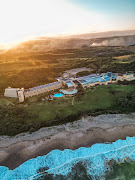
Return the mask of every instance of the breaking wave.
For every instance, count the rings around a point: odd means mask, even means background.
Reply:
[[[96,144],[88,148],[84,147],[74,150],[65,149],[64,151],[58,150],[53,150],[48,154],[44,156],[40,156],[36,158],[27,161],[15,169],[10,171],[7,167],[0,166],[0,180],[25,179],[42,179],[40,178],[47,179],[64,179],[67,177],[72,177],[71,179],[79,179],[80,176],[82,180],[83,179],[90,179],[95,180],[97,179],[104,180],[106,173],[111,171],[111,164],[110,162],[114,161],[117,163],[122,163],[126,160],[131,161],[129,160],[135,161],[135,137],[127,137],[126,140],[118,140],[112,143],[102,143]],[[67,180],[71,178],[66,178]]]

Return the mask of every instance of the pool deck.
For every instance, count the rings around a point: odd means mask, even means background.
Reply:
[[[65,95],[73,95],[77,93],[79,91],[77,89],[71,90],[73,91],[65,90],[62,89],[62,90],[59,91],[61,92]]]

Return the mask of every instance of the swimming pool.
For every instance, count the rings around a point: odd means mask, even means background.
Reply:
[[[61,93],[56,93],[58,94],[54,94],[54,97],[62,97],[64,95]]]

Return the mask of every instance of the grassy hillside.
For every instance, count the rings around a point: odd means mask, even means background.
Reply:
[[[59,98],[52,101],[43,101],[42,99],[45,95],[36,96],[29,99],[23,104],[17,104],[14,106],[7,106],[9,102],[0,101],[0,113],[1,111],[0,118],[0,135],[14,135],[23,132],[29,131],[31,132],[40,129],[41,127],[48,126],[56,125],[68,122],[71,122],[80,118],[82,115],[87,114],[92,115],[96,115],[104,113],[111,113],[128,112],[134,110],[134,103],[132,107],[132,103],[129,99],[129,104],[123,104],[128,100],[124,98],[129,94],[135,92],[135,85],[119,85],[111,84],[113,85],[95,87],[95,88],[91,90],[87,89],[82,93],[75,96],[73,101],[73,97]],[[126,97],[134,100],[134,99],[130,97]],[[122,99],[122,104],[120,103]],[[120,99],[120,101],[117,100]]]
[[[126,55],[115,57],[113,59],[115,64],[116,63],[121,63],[119,64],[126,63],[131,63],[135,61],[135,54],[129,54],[131,55]]]
[[[21,87],[28,88],[56,81],[56,77],[60,76],[65,70],[74,68],[87,67],[92,69],[91,73],[98,72],[105,72],[109,71],[123,73],[130,71],[135,72],[135,62],[134,58],[135,50],[135,46],[121,47],[89,47],[82,45],[82,47],[77,49],[56,49],[52,51],[44,51],[44,45],[38,41],[38,45],[40,44],[41,50],[38,46],[38,50],[32,48],[37,42],[31,43],[27,46],[20,47],[12,49],[4,53],[0,54],[0,125],[0,135],[14,135],[19,133],[28,131],[32,132],[42,127],[60,124],[78,119],[81,115],[86,114],[96,115],[102,113],[133,111],[134,107],[132,100],[135,97],[128,93],[134,93],[134,83],[127,85],[113,85],[93,88],[95,90],[86,90],[81,95],[77,95],[74,100],[74,105],[72,105],[72,98],[70,97],[63,99],[57,99],[53,101],[43,101],[42,98],[45,98],[46,94],[32,97],[27,99],[25,103],[19,104],[17,99],[10,98],[6,98],[3,96],[5,88],[9,86],[14,87]],[[126,56],[127,63],[121,63]],[[128,101],[131,104],[127,104]]]
[[[110,162],[112,167],[111,168],[111,172],[108,172],[105,178],[109,180],[133,180],[135,177],[135,170],[134,172],[135,166],[135,162],[133,161],[126,161],[122,163],[118,163],[114,161],[113,163],[113,161],[111,162]]]
[[[5,88],[9,86],[14,87],[22,87],[27,88],[47,83],[55,81],[55,78],[61,75],[65,70],[74,68],[85,67],[91,68],[93,72],[104,72],[109,71],[118,72],[135,71],[135,62],[134,60],[135,46],[121,47],[89,47],[83,46],[79,49],[64,49],[45,52],[41,47],[41,51],[33,51],[26,46],[23,51],[19,51],[19,49],[13,49],[6,52],[0,55],[0,95],[2,96]],[[127,55],[130,56],[132,55],[132,61],[130,60],[128,64],[118,63],[118,60],[113,60]]]

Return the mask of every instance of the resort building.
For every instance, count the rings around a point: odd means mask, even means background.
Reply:
[[[9,87],[5,89],[4,97],[5,95],[5,97],[9,97],[18,98],[18,92],[19,88],[13,88]]]
[[[63,81],[63,84],[67,86],[69,88],[73,88],[74,87],[75,88],[79,85],[76,85],[74,81],[76,80],[66,80],[68,81]]]
[[[123,80],[125,80],[130,81],[135,79],[134,74],[132,73],[127,73],[123,75]]]
[[[24,91],[24,94],[25,98],[30,97],[41,94],[47,92],[58,89],[62,87],[62,83],[60,82],[54,82],[52,83],[43,85],[35,87],[29,89]]]
[[[25,98],[31,97],[37,95],[47,92],[54,90],[59,89],[62,87],[62,83],[60,82],[54,82],[52,83],[43,85],[35,87],[28,89],[25,90],[23,87],[22,89],[16,88],[10,88],[10,87],[6,89],[5,90],[4,96],[7,97],[11,97],[20,99],[19,100],[19,102],[24,102]]]
[[[127,73],[123,75],[119,75],[115,73],[110,72],[99,74],[94,74],[81,77],[76,77],[76,75],[79,72],[89,70],[86,68],[78,68],[80,69],[76,69],[69,71],[62,76],[64,77],[61,77],[57,78],[57,82],[55,82],[39,86],[31,88],[25,90],[24,88],[10,88],[10,87],[6,89],[5,90],[4,96],[9,97],[18,98],[19,100],[19,102],[23,102],[25,99],[26,98],[41,94],[47,92],[62,88],[62,87],[66,85],[67,86],[67,90],[61,90],[62,93],[66,95],[72,95],[76,93],[77,93],[77,91],[76,89],[79,84],[84,88],[100,85],[106,85],[110,83],[115,83],[119,80],[121,81],[125,80],[132,81],[130,80],[135,80],[134,74],[132,73]],[[70,77],[71,75],[72,77]],[[75,77],[73,77],[74,75]]]
[[[63,73],[62,77],[65,78],[63,79],[69,78],[69,74],[67,73]]]
[[[98,75],[95,74],[87,76],[77,78],[78,82],[82,85],[83,88],[88,87],[99,85],[106,85],[111,82],[111,78],[105,74],[101,75]]]
[[[56,80],[61,82],[63,79],[63,77],[57,77]]]
[[[19,102],[23,102],[24,100],[24,88],[18,89],[20,88],[13,88],[9,87],[5,89],[5,90],[4,96],[6,97],[19,98]]]

